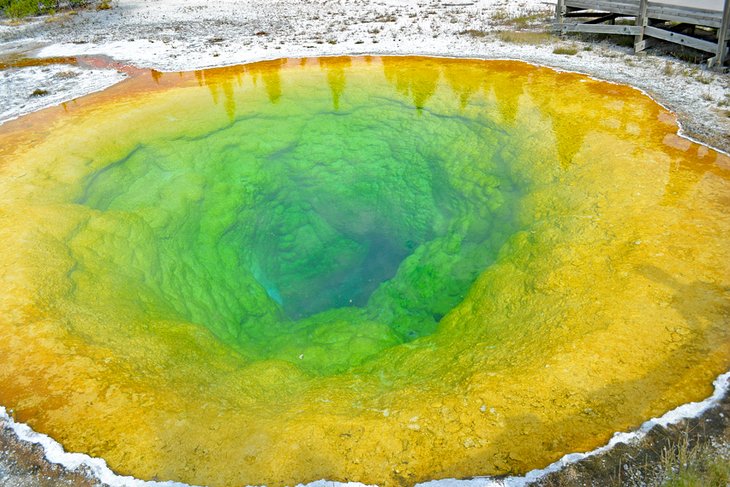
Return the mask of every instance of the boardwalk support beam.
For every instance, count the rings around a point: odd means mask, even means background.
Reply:
[[[563,34],[571,32],[630,35],[634,36],[634,51],[638,53],[654,45],[660,40],[667,41],[697,49],[714,55],[707,61],[708,67],[718,66],[722,70],[730,59],[730,50],[727,45],[730,40],[730,0],[666,0],[557,0],[555,30]],[[615,20],[621,17],[635,17],[634,25],[616,24]],[[708,28],[717,33],[717,40],[706,35]],[[697,31],[696,26],[705,27],[702,31]],[[571,18],[570,23],[565,20]]]
[[[648,47],[644,39],[645,29],[648,25],[647,11],[648,9],[648,0],[640,0],[639,9],[635,24],[641,29],[639,34],[636,35],[634,41],[634,51],[638,52],[642,51]]]
[[[718,42],[716,56],[708,60],[708,66],[715,64],[721,69],[728,58],[728,41],[730,37],[730,0],[725,1],[722,23],[718,31]]]

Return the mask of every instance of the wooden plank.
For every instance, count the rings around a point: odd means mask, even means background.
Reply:
[[[565,0],[557,0],[556,9],[556,20],[558,24],[562,24],[564,21],[565,16],[566,12]]]
[[[580,7],[590,9],[606,8],[608,10],[613,10],[616,8],[629,8],[633,6],[638,9],[639,0],[623,0],[619,1],[607,0],[564,0],[567,7]]]
[[[653,20],[669,21],[718,28],[718,39],[728,39],[730,35],[727,17],[730,15],[730,0],[634,0],[613,1],[609,0],[557,0],[563,11],[558,18],[561,33],[576,32],[635,35],[636,37],[634,45],[636,53],[648,47],[645,36],[666,40],[716,54],[717,61],[723,62],[728,57],[724,42],[714,43],[682,34],[661,29],[648,25]],[[609,13],[585,24],[564,23],[565,14],[577,9],[600,11]],[[618,16],[636,16],[636,26],[601,25],[597,23],[614,19]],[[720,2],[724,2],[724,8],[720,10]]]
[[[564,23],[564,24],[556,26],[563,34],[571,32],[596,33],[603,34],[612,34],[637,35],[640,31],[640,27],[629,25],[610,25],[600,24]]]
[[[639,27],[639,33],[635,36],[634,43],[634,49],[635,53],[644,50],[647,46],[647,42],[644,42],[644,35],[645,31],[644,29],[648,24],[647,12],[648,6],[648,0],[640,0],[638,16],[636,18],[636,26]]]
[[[648,49],[655,46],[659,42],[657,39],[651,38],[645,38],[637,44],[639,45],[635,45],[635,52],[640,52],[646,49]]]
[[[647,14],[649,18],[661,19],[679,22],[689,22],[706,26],[720,28],[723,10],[713,10],[665,3],[661,1],[650,1],[648,5]],[[566,7],[595,10],[632,16],[639,15],[640,0],[625,0],[618,2],[607,0],[562,0]]]
[[[707,52],[714,53],[717,51],[717,43],[706,41],[685,35],[661,29],[654,27],[648,26],[644,28],[644,35],[664,40],[683,45]]]
[[[608,0],[564,0],[567,7],[576,7],[586,9],[599,10],[612,13],[617,13],[635,16],[638,12],[639,0],[616,2]]]
[[[667,20],[677,22],[687,22],[699,25],[707,26],[716,28],[720,26],[722,19],[722,12],[703,11],[692,9],[684,9],[670,8],[650,2],[648,6],[647,16],[651,18]]]
[[[724,13],[721,27],[718,31],[718,39],[719,39],[717,52],[715,57],[718,66],[722,67],[727,59],[727,41],[730,34],[730,0],[725,0],[724,9]]]
[[[596,18],[605,16],[607,14],[603,12],[595,12],[578,11],[574,12],[569,12],[564,15],[564,17],[569,18]],[[620,14],[610,14],[615,15],[620,16]]]
[[[724,0],[657,0],[657,3],[675,6],[683,8],[690,8],[706,10],[712,10],[722,12]]]

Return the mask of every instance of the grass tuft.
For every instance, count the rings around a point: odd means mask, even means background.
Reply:
[[[717,454],[708,444],[701,442],[692,445],[689,439],[689,435],[685,432],[676,443],[667,446],[662,449],[660,460],[663,471],[661,485],[665,487],[724,487],[730,484],[730,461]]]
[[[553,51],[554,54],[565,55],[575,55],[578,53],[578,49],[574,47],[556,47]]]
[[[553,16],[553,9],[544,9],[542,10],[529,12],[517,15],[513,15],[503,8],[499,8],[492,13],[491,20],[494,24],[498,25],[511,26],[523,29],[537,23],[543,23]]]
[[[498,34],[499,39],[504,42],[517,44],[540,45],[550,42],[553,38],[551,34],[544,32],[518,31],[500,31]]]
[[[462,35],[467,35],[476,38],[483,38],[488,36],[487,32],[483,30],[469,29],[470,30],[465,30],[460,32],[459,34]]]
[[[74,8],[82,6],[86,4],[88,0],[70,0],[66,2],[62,2],[59,0],[0,0],[0,10],[7,16],[14,19],[45,14],[54,14],[60,7],[69,8]]]

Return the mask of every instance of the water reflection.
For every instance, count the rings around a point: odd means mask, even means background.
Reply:
[[[205,70],[196,70],[194,74],[200,86],[204,85],[209,88],[214,104],[219,104],[221,92],[223,96],[223,106],[227,116],[232,122],[235,118],[236,106],[234,84],[242,88],[245,75],[249,75],[254,86],[262,81],[269,100],[273,104],[278,103],[282,96],[282,86],[280,72],[283,65],[288,61],[284,59],[277,60]],[[157,79],[153,72],[152,77]]]
[[[507,74],[502,73],[491,77],[492,81],[490,84],[485,78],[484,87],[485,92],[489,87],[494,94],[502,119],[502,123],[508,125],[514,125],[517,116],[519,101],[524,91],[523,83],[515,82],[514,77]]]
[[[472,70],[466,75],[459,70],[446,68],[443,70],[444,78],[457,96],[459,100],[459,106],[462,111],[466,108],[469,103],[471,96],[480,91],[483,84],[483,79],[473,74],[479,74]]]
[[[422,110],[433,95],[437,89],[441,74],[441,68],[438,61],[434,60],[427,60],[420,64],[417,70],[413,70],[413,64],[408,60],[411,58],[385,57],[381,59],[385,77],[393,86],[395,90],[410,99],[417,110]]]
[[[163,73],[154,69],[151,69],[150,72],[151,77],[152,77],[155,82],[155,83],[159,85],[160,79],[162,78],[163,74]]]
[[[333,106],[335,110],[339,110],[340,99],[344,92],[346,84],[345,70],[353,65],[350,57],[324,57],[319,59],[319,63],[322,68],[327,71],[327,81],[332,92]]]
[[[270,102],[275,105],[282,98],[282,88],[280,72],[281,68],[287,61],[283,59],[276,60],[256,63],[249,66],[246,71],[252,78],[255,85],[260,78],[263,82]]]
[[[402,57],[375,57],[354,58],[340,57],[285,59],[193,72],[199,85],[208,87],[214,104],[222,106],[229,120],[234,121],[237,111],[236,89],[245,87],[245,80],[248,75],[253,87],[262,84],[270,104],[279,104],[286,95],[287,86],[281,80],[281,69],[304,70],[318,65],[330,90],[332,109],[340,111],[348,90],[348,78],[357,60],[368,67],[373,83],[383,83],[392,89],[390,96],[403,101],[421,113],[425,110],[464,113],[468,110],[483,110],[483,116],[491,124],[497,124],[503,129],[523,130],[538,121],[534,114],[551,129],[557,162],[564,171],[575,163],[576,158],[587,146],[592,135],[614,136],[626,144],[621,147],[633,157],[644,158],[649,147],[643,141],[665,139],[663,144],[652,143],[650,148],[665,153],[672,162],[667,166],[669,174],[664,202],[668,204],[681,197],[695,184],[708,172],[725,177],[728,171],[717,164],[726,157],[698,146],[676,135],[675,121],[664,109],[653,103],[630,103],[623,101],[633,89],[624,86],[593,82],[578,74],[562,73],[521,63],[497,61],[492,62]],[[296,84],[291,84],[289,96],[295,103],[301,94]],[[161,83],[163,73],[153,70],[149,73],[156,85]],[[589,97],[594,101],[590,106],[583,102]],[[382,68],[382,76],[378,72],[378,62]],[[433,106],[435,98],[439,100],[439,106]]]

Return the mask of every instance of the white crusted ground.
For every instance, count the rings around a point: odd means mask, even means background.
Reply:
[[[502,41],[498,31],[544,27],[552,16],[553,2],[537,0],[306,0],[112,0],[112,10],[82,12],[77,15],[61,15],[16,25],[0,25],[0,54],[23,51],[36,57],[101,54],[139,66],[166,71],[188,70],[275,58],[343,54],[418,54],[494,58],[513,58],[589,74],[602,79],[631,84],[646,91],[678,114],[688,131],[727,150],[730,144],[717,135],[730,133],[730,77],[655,54],[637,56],[613,43],[593,46],[570,40],[548,40],[538,45],[523,45]],[[100,72],[88,73],[73,83],[55,84],[54,73],[26,69],[6,73],[0,80],[0,122],[37,108],[77,97],[85,92],[97,90],[121,78]],[[557,46],[576,46],[579,52],[574,56],[553,53]],[[32,97],[33,90],[51,88],[49,95]]]
[[[124,79],[124,75],[112,70],[101,70],[81,69],[74,66],[60,65],[30,67],[21,69],[0,70],[0,123],[51,105],[56,105],[70,100],[84,94],[104,89]]]

